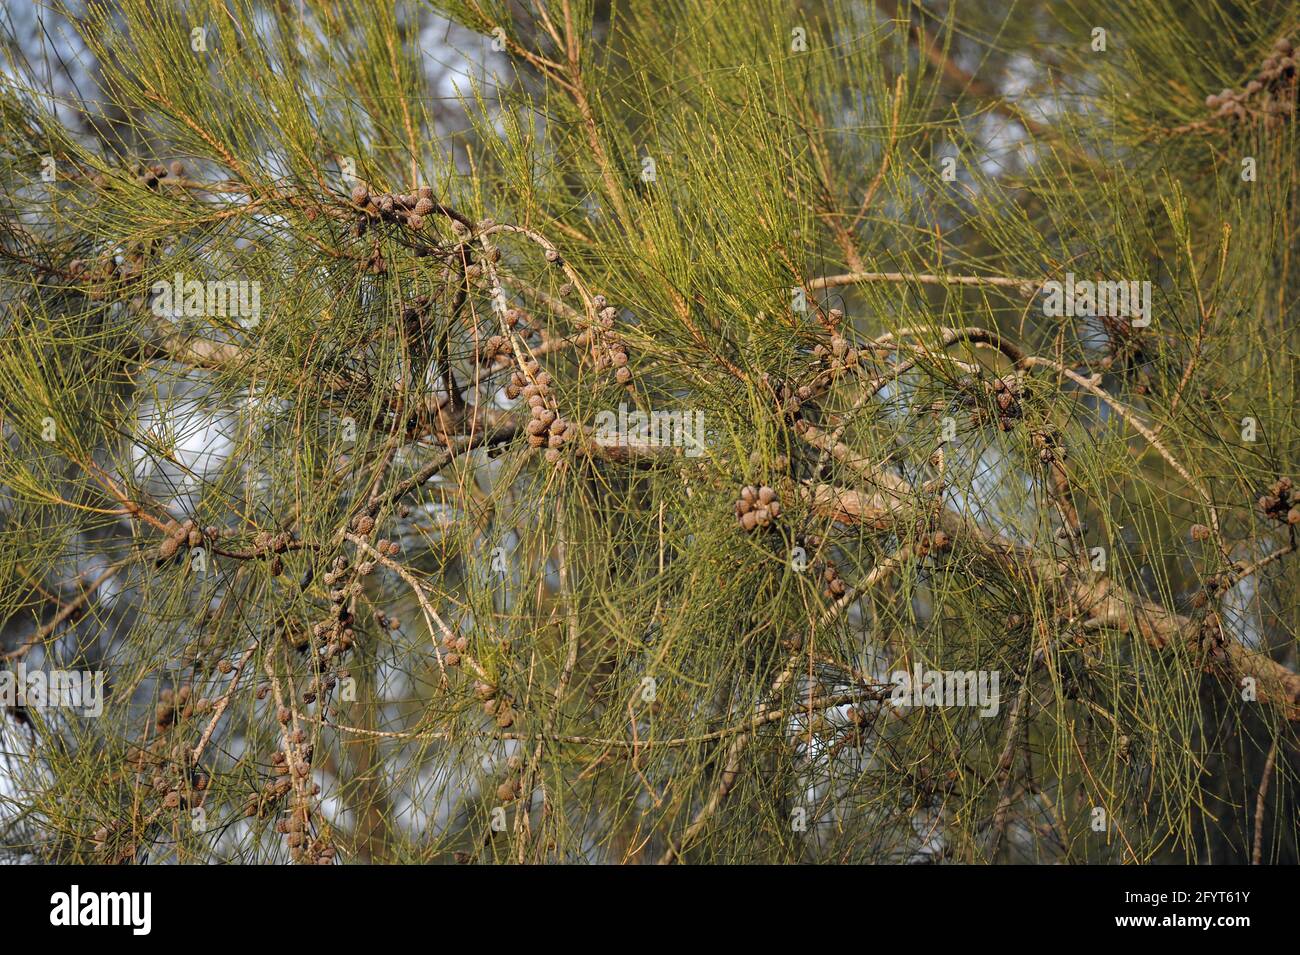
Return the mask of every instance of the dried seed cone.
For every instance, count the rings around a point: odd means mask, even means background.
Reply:
[[[739,497],[733,505],[734,512],[743,530],[749,532],[759,527],[768,528],[781,513],[780,502],[774,489],[766,485],[759,487],[749,485],[742,487]]]
[[[829,599],[837,599],[847,593],[847,585],[838,573],[838,569],[833,561],[827,561],[822,574],[823,586],[822,595]]]

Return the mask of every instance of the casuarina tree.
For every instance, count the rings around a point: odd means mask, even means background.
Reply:
[[[92,0],[7,12],[0,100],[0,636],[0,839],[11,858],[67,862],[1034,862],[1295,862],[1300,394],[1296,107],[1300,9],[1293,2],[779,2],[775,0],[441,0],[431,3]]]

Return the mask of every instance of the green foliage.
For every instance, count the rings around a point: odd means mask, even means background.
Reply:
[[[13,42],[0,97],[0,415],[0,607],[5,665],[104,672],[104,714],[29,705],[4,716],[0,822],[11,851],[56,861],[1211,862],[1296,860],[1297,574],[1288,477],[1298,477],[1296,68],[1283,62],[1235,118],[1205,105],[1221,87],[1245,90],[1280,37],[1300,41],[1296,4],[1130,2],[927,5],[722,0],[272,4],[123,0],[72,21],[97,91],[56,83]],[[1151,318],[1046,314],[1044,284],[1075,280],[1151,283]],[[917,668],[998,675],[997,708],[891,703],[893,673]],[[627,411],[701,413],[706,447],[613,441],[598,423]],[[191,310],[159,308],[159,285],[205,283]],[[748,486],[780,506],[747,531]]]

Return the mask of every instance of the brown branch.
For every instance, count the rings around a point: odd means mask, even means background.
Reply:
[[[1057,560],[978,525],[974,520],[945,506],[939,516],[940,526],[957,542],[973,548],[1014,575],[1026,576],[1037,583],[1055,586],[1067,605],[1075,609],[1074,617],[1088,616],[1090,625],[1110,627],[1139,637],[1156,649],[1163,650],[1180,643],[1190,648],[1199,638],[1200,624],[1109,579],[1084,580],[1077,577]],[[865,497],[860,491],[824,485],[810,490],[812,504],[835,518],[884,530],[922,517],[916,506],[921,500],[903,478],[874,469],[846,448],[835,447],[833,454],[872,485]],[[1300,676],[1263,653],[1231,639],[1226,645],[1227,665],[1208,667],[1210,672],[1240,689],[1242,679],[1254,679],[1259,702],[1277,704],[1288,721],[1300,721]],[[810,427],[802,430],[803,439],[819,448],[825,443],[825,433]]]
[[[861,284],[881,283],[1008,288],[1013,289],[1028,297],[1036,294],[1046,280],[996,276],[950,275],[924,273],[878,272],[857,271],[848,273],[817,277],[807,280],[807,288],[815,290]]]
[[[1267,794],[1269,789],[1279,746],[1278,738],[1274,737],[1265,763],[1257,793],[1254,826],[1254,837],[1251,864],[1260,866],[1262,859],[1264,814]]]

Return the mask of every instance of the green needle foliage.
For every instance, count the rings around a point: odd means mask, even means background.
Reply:
[[[11,19],[0,98],[0,615],[9,683],[44,672],[103,676],[102,712],[10,694],[0,724],[0,841],[12,856],[64,862],[1296,862],[1296,761],[1300,398],[1296,107],[1300,6],[1289,2],[778,2],[774,0],[468,0],[415,4],[121,1],[39,11],[64,39],[37,54]],[[897,673],[970,674],[969,697],[899,696]],[[638,434],[637,415],[676,415],[680,425]],[[1080,283],[1110,283],[1113,296],[1089,309]]]

